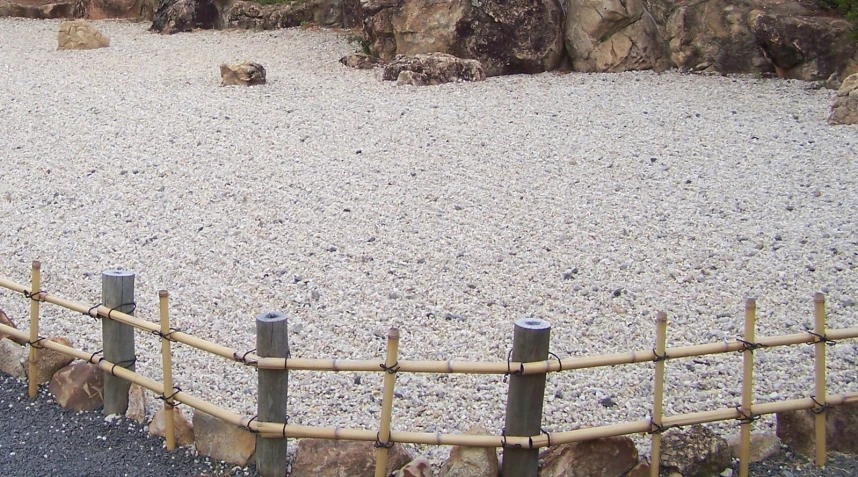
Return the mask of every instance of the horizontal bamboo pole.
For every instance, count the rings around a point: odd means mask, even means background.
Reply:
[[[245,427],[259,432],[262,437],[282,438],[284,433],[291,438],[313,438],[368,441],[376,441],[378,431],[357,429],[292,425],[257,421],[253,418],[246,418],[183,392],[179,392],[174,396],[175,400],[237,426]],[[488,435],[470,435],[393,431],[390,438],[395,442],[434,445],[459,445],[475,447],[500,447],[504,445],[530,447],[547,447],[549,438],[546,434],[524,437],[508,437]],[[650,421],[646,420],[553,433],[550,436],[551,445],[556,445],[599,438],[647,432],[651,429]],[[85,352],[48,340],[40,342],[45,347],[90,362],[94,362],[102,369],[148,389],[163,396],[163,384],[118,366],[114,369],[113,364]],[[666,427],[678,427],[711,422],[737,419],[742,417],[736,408],[684,414],[663,418],[662,425]],[[751,407],[752,415],[759,415],[813,408],[818,405],[810,397],[769,403],[756,404]],[[858,402],[858,391],[828,396],[827,404],[834,405]],[[29,335],[12,327],[0,324],[0,332],[24,339]]]
[[[528,363],[508,362],[420,361],[399,361],[400,372],[426,373],[505,374],[512,372],[524,375],[655,361],[655,353],[650,349],[630,352],[586,357],[576,357],[559,360],[553,359]],[[358,360],[287,358],[262,358],[252,353],[247,353],[198,338],[183,332],[176,331],[170,334],[171,338],[183,344],[232,360],[242,358],[247,362],[261,369],[274,369],[367,372],[381,372],[383,360]],[[735,341],[667,348],[666,353],[671,359],[692,357],[742,351],[744,343]],[[818,338],[807,332],[787,335],[758,338],[757,343],[769,347],[814,343]],[[149,332],[158,332],[159,325],[114,310],[110,315],[112,319],[131,325]],[[42,293],[43,300],[68,309],[89,315],[92,307]],[[826,330],[826,337],[831,340],[858,339],[858,327]],[[22,293],[28,290],[23,286],[0,277],[0,286]],[[111,310],[101,305],[96,310],[99,315],[106,317]]]

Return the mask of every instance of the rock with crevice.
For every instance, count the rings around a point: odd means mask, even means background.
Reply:
[[[291,2],[269,5],[264,5],[251,1],[237,1],[225,12],[225,22],[228,27],[263,30],[267,30],[296,27],[307,24],[313,24],[325,27],[342,27],[344,23],[343,10],[343,0],[304,0],[302,1]]]
[[[410,56],[399,55],[392,61],[384,66],[381,79],[391,81],[396,80],[399,85],[409,85],[420,86],[435,85],[452,82],[469,81],[481,81],[485,79],[486,75],[479,61],[462,59],[451,55],[440,53],[433,53]]]
[[[858,73],[848,76],[842,83],[832,103],[830,114],[828,118],[828,123],[832,125],[841,125],[858,124]]]
[[[215,29],[221,22],[221,14],[214,0],[161,0],[153,16],[153,21],[149,31],[165,34],[173,34],[181,32],[188,32],[198,29]]]
[[[701,425],[695,425],[683,430],[671,430],[664,434],[662,441],[662,452],[660,458],[660,466],[666,473],[675,472],[680,474],[684,477],[710,477],[719,475],[727,468],[731,466],[732,459],[727,441],[708,428]]]
[[[87,362],[80,361],[71,364],[57,371],[53,376],[49,385],[49,390],[54,396],[56,400],[63,408],[81,411],[91,411],[103,406],[104,373],[98,366]]]
[[[250,86],[266,84],[266,70],[261,64],[250,61],[233,65],[221,64],[220,71],[223,86],[232,85],[237,85]]]
[[[357,53],[353,53],[340,58],[340,63],[348,67],[358,69],[372,69],[383,65],[386,63],[379,58],[364,54]]]

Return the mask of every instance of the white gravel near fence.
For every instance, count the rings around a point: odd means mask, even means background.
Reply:
[[[669,73],[555,74],[491,78],[483,82],[415,88],[380,81],[376,72],[347,69],[336,60],[357,48],[347,33],[298,29],[268,32],[204,31],[167,37],[148,33],[146,23],[94,22],[112,40],[109,49],[56,52],[57,21],[0,20],[0,275],[27,284],[31,260],[42,260],[44,290],[85,304],[99,302],[101,270],[120,268],[137,272],[137,316],[157,321],[157,290],[170,290],[173,324],[190,333],[241,350],[255,347],[254,315],[274,309],[289,314],[293,357],[370,359],[384,356],[386,329],[400,328],[402,359],[505,360],[515,319],[535,315],[552,323],[552,351],[562,357],[652,349],[657,310],[669,313],[669,345],[705,343],[741,336],[744,298],[758,297],[758,336],[801,332],[811,321],[813,291],[827,292],[830,327],[858,326],[858,127],[829,127],[825,122],[833,92],[803,82]],[[396,430],[463,432],[475,424],[498,433],[503,422],[506,386],[498,376],[399,375],[393,425]],[[549,375],[544,423],[549,431],[648,418],[652,397],[652,364]],[[380,412],[381,375],[293,372],[290,384],[290,423],[376,429]],[[666,414],[731,407],[739,403],[740,355],[668,362]],[[178,345],[174,350],[175,382],[188,392],[248,416],[254,414],[255,371]],[[812,346],[757,351],[756,386],[759,401],[803,397],[812,393]],[[100,326],[94,319],[45,305],[41,325],[44,335],[68,335],[80,349],[100,350]],[[829,347],[830,392],[857,391],[855,342]],[[219,87],[219,63],[257,60],[267,68],[269,84],[258,88]],[[140,334],[138,371],[161,379],[158,341]],[[25,330],[28,302],[0,289],[0,306]],[[448,449],[421,449],[438,464]]]

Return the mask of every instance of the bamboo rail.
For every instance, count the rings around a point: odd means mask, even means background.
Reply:
[[[398,361],[399,372],[443,374],[508,374],[510,367],[520,370],[525,375],[656,361],[656,353],[651,349],[585,357],[573,357],[560,360],[554,359],[526,363],[512,362],[423,361]],[[310,359],[306,358],[265,358],[204,340],[180,331],[173,331],[170,335],[174,341],[235,361],[246,362],[260,369],[326,371],[378,372],[383,361],[377,360]],[[158,325],[111,309],[102,305],[97,307],[77,303],[42,292],[40,300],[93,317],[108,317],[154,334],[161,332]],[[737,340],[723,342],[667,348],[666,352],[671,359],[684,358],[743,351],[745,344]],[[769,347],[817,343],[818,337],[808,332],[760,338],[756,341],[760,346]],[[838,340],[858,338],[858,326],[827,331],[827,340]],[[20,293],[29,294],[29,289],[0,276],[0,286]]]
[[[650,432],[652,424],[650,420],[637,421],[583,429],[524,437],[489,435],[471,435],[390,431],[390,438],[393,442],[432,445],[455,445],[475,447],[503,447],[505,441],[507,446],[520,446],[526,448],[547,447],[550,441],[552,446],[562,444],[615,436]],[[335,427],[318,427],[256,421],[253,417],[244,417],[190,395],[183,391],[177,391],[174,396],[175,400],[237,426],[252,430],[267,438],[282,438],[284,431],[289,438],[315,438],[341,440],[377,441],[378,431]],[[148,389],[161,396],[165,393],[163,384],[121,367],[86,352],[48,340],[44,340],[40,343],[46,348],[98,365],[103,370]],[[664,428],[681,427],[712,422],[741,419],[743,413],[735,407],[715,410],[682,414],[663,418],[661,423]],[[760,415],[814,408],[819,404],[810,397],[754,405],[750,407],[752,415]],[[858,402],[858,392],[849,392],[828,396],[826,404],[832,406]],[[0,324],[0,332],[24,339],[29,335],[12,327]]]

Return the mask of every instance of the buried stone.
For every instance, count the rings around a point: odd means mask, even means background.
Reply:
[[[223,64],[219,67],[222,79],[222,86],[235,85],[243,85],[248,86],[266,84],[266,70],[262,65],[254,62],[244,62],[244,63],[232,65]]]

